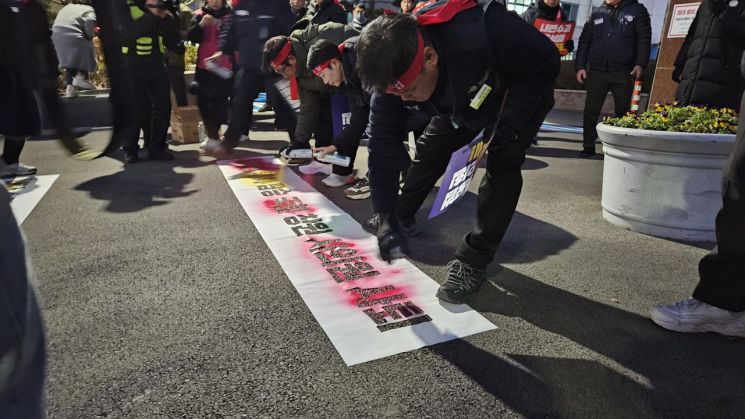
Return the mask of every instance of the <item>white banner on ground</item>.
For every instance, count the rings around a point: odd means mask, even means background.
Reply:
[[[60,175],[44,175],[42,176],[31,176],[17,177],[10,181],[6,181],[6,185],[11,197],[11,208],[18,224],[21,225]]]
[[[233,192],[289,278],[347,365],[353,365],[494,329],[494,325],[468,306],[442,303],[434,296],[439,285],[406,260],[399,260],[391,265],[377,259],[377,239],[362,229],[359,223],[276,159],[269,157],[217,162]]]

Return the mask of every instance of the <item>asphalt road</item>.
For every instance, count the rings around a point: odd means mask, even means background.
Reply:
[[[622,230],[602,220],[600,204],[602,157],[589,160],[576,158],[582,142],[574,134],[546,134],[529,153],[524,172],[525,184],[518,210],[483,289],[471,305],[498,326],[496,330],[347,368],[295,290],[210,159],[200,158],[195,145],[175,146],[175,162],[143,162],[127,168],[111,157],[83,163],[68,158],[54,141],[30,141],[21,160],[38,166],[41,174],[61,174],[58,180],[23,225],[39,287],[48,336],[48,410],[50,418],[372,417],[742,417],[745,409],[745,342],[714,335],[680,335],[660,329],[647,318],[648,307],[688,297],[697,281],[697,262],[712,245],[674,242]],[[475,194],[470,194],[449,213],[424,225],[425,232],[415,239],[413,263],[439,283],[460,236],[468,230],[475,211]],[[285,137],[274,131],[259,131],[239,156],[275,151]],[[315,186],[360,221],[370,213],[370,201],[345,201],[341,191],[325,189],[317,178]],[[90,145],[103,148],[105,134],[88,135]]]

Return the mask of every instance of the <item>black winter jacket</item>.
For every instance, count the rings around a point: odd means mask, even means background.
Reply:
[[[498,2],[493,1],[486,10],[471,9],[458,13],[449,23],[421,27],[431,39],[439,57],[438,85],[429,101],[425,103],[406,103],[394,95],[374,94],[371,101],[369,165],[374,211],[384,214],[395,214],[400,169],[401,142],[413,125],[411,120],[424,118],[425,122],[435,116],[449,116],[453,124],[478,130],[498,120],[497,135],[513,135],[523,130],[532,118],[537,102],[550,91],[560,68],[559,52],[552,42]],[[475,85],[477,89],[483,76],[483,71],[487,71],[489,84],[495,89],[476,111],[467,106]],[[462,28],[464,33],[451,35],[448,29]],[[474,14],[483,23],[474,24]],[[504,90],[510,90],[505,100]],[[471,36],[464,31],[474,31]]]
[[[315,2],[311,2],[308,8],[305,19],[310,19],[310,23],[318,25],[330,22],[334,22],[342,24],[348,24],[348,17],[344,8],[334,0],[325,0],[322,4],[318,4]]]
[[[333,144],[338,146],[340,144],[350,144],[359,141],[365,131],[368,124],[370,109],[370,95],[364,91],[356,70],[356,48],[358,37],[356,36],[343,41],[344,49],[341,56],[342,67],[345,75],[345,81],[342,87],[348,99],[351,115],[349,124],[334,138]]]
[[[525,21],[534,26],[537,18],[552,21],[556,21],[558,16],[560,16],[562,21],[566,21],[567,19],[566,13],[563,11],[560,5],[553,7],[548,6],[543,0],[536,0],[536,2],[527,9],[521,16]],[[570,54],[574,49],[574,43],[571,39],[563,45]]]
[[[287,21],[287,11],[288,7],[285,2],[281,2],[262,0],[241,0],[234,8],[230,18],[221,26],[220,41],[220,49],[223,53],[231,54],[238,50],[240,59],[238,66],[256,73],[261,72],[262,60],[262,50],[265,41],[271,37],[283,34],[290,25]]]
[[[605,4],[594,9],[590,18],[583,27],[577,50],[575,64],[576,70],[585,69],[604,72],[625,71],[631,71],[636,64],[644,68],[649,64],[651,45],[651,28],[650,17],[646,8],[636,0],[622,0],[618,7],[612,7]]]
[[[728,2],[723,0],[705,0],[700,6],[675,62],[675,68],[672,79],[680,83],[676,92],[676,99],[681,105],[696,104],[718,107],[739,108],[740,98],[745,88],[745,82],[740,72],[740,63],[745,47],[745,1],[739,1],[735,7],[729,7]]]

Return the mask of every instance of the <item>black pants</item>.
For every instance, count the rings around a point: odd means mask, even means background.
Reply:
[[[260,72],[242,68],[235,72],[233,94],[230,107],[230,119],[227,131],[224,136],[223,145],[226,149],[232,150],[237,146],[242,135],[248,135],[252,123],[253,115],[253,103],[264,87],[264,77]]]
[[[167,147],[165,140],[170,121],[171,104],[170,99],[170,84],[168,75],[164,64],[145,63],[130,64],[130,69],[133,87],[132,92],[136,109],[139,114],[138,121],[149,126],[149,132],[145,129],[146,135],[144,142],[151,151],[165,151]],[[138,142],[139,132],[132,130],[124,141],[123,147],[127,153],[136,153],[139,148]]]
[[[740,114],[738,130],[734,151],[723,171],[722,189],[723,193],[723,206],[716,218],[717,247],[699,262],[700,281],[693,294],[694,298],[717,307],[736,312],[745,311],[745,114]],[[741,109],[745,109],[745,95],[743,95]]]
[[[7,165],[18,164],[20,155],[25,144],[25,137],[5,136],[4,140],[2,158]]]
[[[185,67],[180,65],[168,65],[167,69],[170,82],[175,98],[178,107],[187,106],[188,104],[184,71],[185,73]]]
[[[215,139],[219,139],[219,131],[222,124],[228,123],[230,101],[229,97],[232,92],[233,79],[223,79],[209,71],[198,69],[195,78],[199,84],[197,99],[197,103],[208,138]]]
[[[596,126],[603,106],[609,90],[613,94],[615,116],[624,116],[630,109],[630,104],[633,91],[634,79],[629,71],[611,72],[588,71],[588,75],[585,83],[586,87],[586,100],[584,109],[583,126],[583,147],[594,147],[597,137]]]

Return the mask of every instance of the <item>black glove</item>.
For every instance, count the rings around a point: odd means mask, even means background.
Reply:
[[[379,257],[390,264],[396,259],[403,258],[409,253],[408,242],[406,236],[401,233],[398,228],[398,221],[396,218],[386,214],[380,214],[380,224],[377,236],[379,249]]]
[[[564,43],[564,47],[570,54],[574,49],[574,43],[572,39],[571,39]]]

